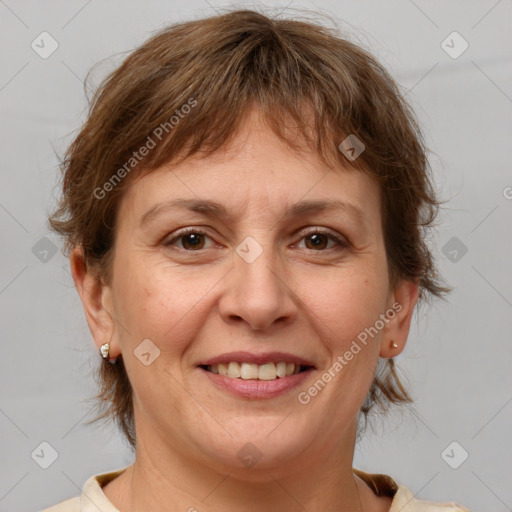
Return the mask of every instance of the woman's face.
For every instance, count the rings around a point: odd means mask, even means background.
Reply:
[[[137,436],[145,450],[160,454],[166,450],[205,465],[221,467],[300,468],[334,457],[351,458],[358,412],[372,381],[378,357],[395,357],[404,347],[418,287],[404,281],[396,290],[390,289],[381,220],[378,185],[362,171],[330,170],[312,153],[296,154],[261,123],[255,110],[239,132],[235,144],[201,160],[195,156],[176,166],[167,165],[135,181],[125,194],[119,208],[111,287],[102,288],[101,302],[110,315],[90,324],[98,346],[111,338],[111,355],[121,354],[133,388]],[[249,379],[235,378],[238,364],[232,364],[227,377],[218,363],[247,363],[239,370]],[[288,376],[274,376],[292,368],[284,362],[308,367],[306,371]],[[393,339],[400,348],[388,348]]]

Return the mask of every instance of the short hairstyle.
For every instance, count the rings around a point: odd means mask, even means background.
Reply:
[[[134,178],[150,172],[172,159],[183,160],[199,152],[209,154],[227,144],[236,133],[244,116],[253,105],[259,106],[267,124],[279,138],[296,151],[304,150],[304,143],[327,163],[365,172],[379,183],[384,239],[391,286],[395,286],[401,278],[419,283],[421,301],[449,292],[438,274],[427,240],[427,229],[433,226],[440,204],[436,197],[423,136],[415,116],[395,82],[383,67],[368,51],[342,37],[338,31],[306,20],[282,19],[251,10],[235,10],[207,18],[174,24],[159,31],[131,53],[97,88],[91,100],[87,119],[61,161],[62,193],[55,211],[49,217],[49,227],[64,238],[64,253],[68,256],[76,245],[82,246],[86,267],[106,284],[110,284],[117,208],[123,191]],[[132,390],[121,356],[114,366],[105,361],[99,367],[99,391],[96,397],[100,413],[93,421],[110,418],[116,421],[133,449],[136,445]],[[361,409],[365,422],[368,412],[377,404],[386,411],[391,404],[411,403],[412,399],[400,381],[393,359],[380,359],[367,397]],[[338,147],[349,135],[364,143],[364,151],[355,159]]]

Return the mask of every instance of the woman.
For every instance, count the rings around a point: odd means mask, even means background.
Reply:
[[[116,420],[136,453],[132,466],[89,478],[81,495],[46,510],[53,511],[210,510],[214,511],[309,510],[385,511],[468,510],[456,504],[421,501],[387,475],[369,474],[351,467],[360,424],[371,409],[412,401],[395,373],[393,360],[405,347],[412,315],[418,301],[446,293],[423,237],[437,209],[420,129],[392,79],[371,55],[325,28],[305,22],[270,18],[253,11],[235,11],[223,15],[168,27],[137,49],[104,82],[95,95],[87,121],[63,161],[63,195],[58,209],[50,219],[51,227],[65,238],[73,276],[93,338],[104,360],[100,370],[102,415]]]

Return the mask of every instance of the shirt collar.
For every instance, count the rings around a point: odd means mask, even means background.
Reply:
[[[431,503],[417,500],[408,488],[397,484],[394,479],[387,475],[383,474],[371,474],[353,468],[353,472],[363,480],[372,490],[378,496],[386,496],[392,498],[392,504],[389,512],[416,512],[431,509],[423,507]],[[112,471],[92,476],[86,481],[83,487],[80,499],[80,512],[120,512],[107,498],[102,489],[102,487],[126,470],[126,467]],[[469,512],[467,509],[455,503],[436,504],[439,506],[444,505],[440,510],[446,511]]]

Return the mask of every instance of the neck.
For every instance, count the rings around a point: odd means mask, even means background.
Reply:
[[[368,504],[373,492],[351,471],[355,441],[355,429],[346,432],[336,451],[329,447],[306,450],[286,467],[282,465],[263,469],[249,468],[221,467],[185,457],[181,453],[155,443],[150,445],[138,441],[135,463],[104,489],[105,494],[116,507],[124,512],[148,509],[157,512],[168,510],[227,512],[238,509],[248,512],[272,511],[329,510],[357,512],[370,509]]]

